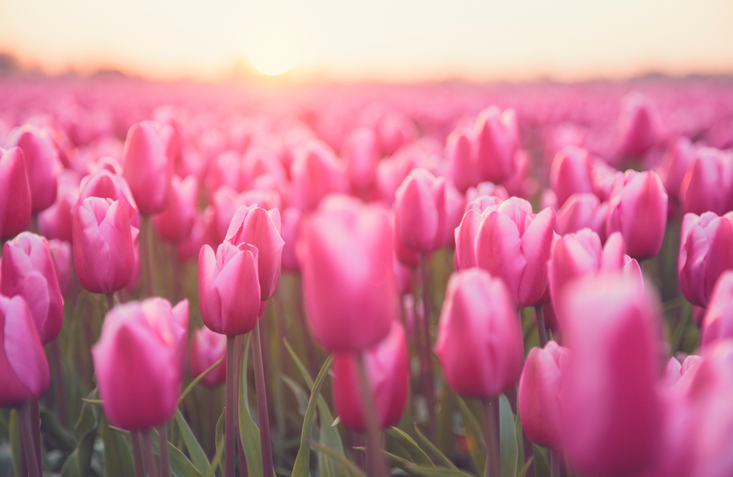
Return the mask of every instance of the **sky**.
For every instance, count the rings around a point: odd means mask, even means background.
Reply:
[[[14,55],[25,66],[57,75],[71,70],[86,74],[99,69],[115,69],[156,79],[193,78],[203,80],[221,79],[251,64],[255,71],[273,75],[285,72],[292,77],[329,78],[338,80],[431,81],[461,78],[469,80],[525,80],[548,78],[563,81],[603,78],[622,78],[654,71],[676,75],[733,73],[733,0],[288,0],[22,0],[0,0],[0,51]]]

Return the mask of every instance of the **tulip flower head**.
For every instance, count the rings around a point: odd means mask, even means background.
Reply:
[[[226,336],[212,331],[207,327],[204,327],[194,332],[190,353],[190,361],[191,373],[196,378],[221,359],[223,361],[200,381],[205,386],[213,387],[224,384],[226,376]]]
[[[5,239],[13,237],[27,228],[31,220],[31,206],[32,202],[31,191],[26,170],[26,166],[22,150],[16,147],[5,150],[0,147],[0,239]]]

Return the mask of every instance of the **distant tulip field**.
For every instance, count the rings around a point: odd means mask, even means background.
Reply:
[[[730,80],[649,78],[625,83],[478,85],[455,83],[419,85],[248,86],[233,84],[157,83],[123,77],[55,78],[7,76],[0,85],[0,475],[80,477],[388,476],[463,477],[733,477],[733,84]]]

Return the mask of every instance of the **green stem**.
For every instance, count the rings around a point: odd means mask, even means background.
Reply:
[[[499,418],[498,414],[499,400],[498,396],[494,396],[490,398],[481,400],[484,420],[484,431],[487,449],[486,475],[489,477],[500,477],[500,460],[499,437]]]
[[[57,338],[50,343],[51,358],[51,369],[53,376],[56,405],[59,421],[62,427],[66,428],[66,418],[67,410],[65,390],[65,383],[62,356]]]
[[[143,445],[144,449],[145,455],[146,466],[149,472],[149,477],[158,477],[158,472],[153,452],[152,446],[152,442],[150,434],[151,431],[149,429],[142,432]]]
[[[42,473],[42,453],[41,440],[40,417],[40,406],[38,400],[30,401],[30,407],[29,411],[32,435],[38,468]]]
[[[549,450],[550,457],[551,473],[551,477],[560,477],[560,466],[561,454],[556,450]]]
[[[36,456],[35,446],[33,440],[31,421],[28,404],[25,403],[18,408],[19,425],[20,435],[22,441],[28,473],[29,477],[41,477],[41,473]]]
[[[157,427],[159,448],[160,464],[160,473],[161,477],[169,477],[170,473],[170,466],[169,462],[168,447],[167,426],[168,425],[164,424]]]
[[[369,475],[376,477],[385,477],[389,475],[386,467],[382,450],[380,435],[379,424],[377,420],[374,397],[369,380],[366,367],[365,358],[363,353],[357,353],[356,355],[358,366],[360,384],[362,397],[363,409],[367,430],[366,448],[367,460],[367,468]]]
[[[252,332],[253,354],[253,360],[255,376],[255,383],[260,431],[261,450],[263,470],[263,476],[269,477],[274,475],[274,471],[272,455],[272,447],[270,435],[270,431],[269,416],[267,404],[267,395],[264,371],[260,325],[259,319]]]
[[[226,352],[227,356],[226,373],[226,390],[225,409],[225,473],[224,477],[235,477],[236,420],[235,407],[237,406],[236,371],[236,335],[227,335],[227,343]]]
[[[436,437],[435,408],[435,395],[431,348],[430,325],[430,286],[428,264],[426,254],[420,254],[420,264],[422,276],[422,291],[423,313],[422,319],[420,322],[422,337],[418,342],[420,349],[420,360],[423,388],[423,393],[426,399],[428,423],[428,430],[430,438],[434,441]]]
[[[140,435],[138,431],[131,431],[130,433],[133,452],[133,457],[135,468],[136,477],[144,477],[144,469],[142,451],[140,439]]]

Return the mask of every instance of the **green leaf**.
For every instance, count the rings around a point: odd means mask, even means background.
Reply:
[[[117,432],[112,432],[105,419],[101,419],[100,433],[104,446],[104,473],[105,477],[124,477],[134,475],[135,470],[133,458],[124,435]]]
[[[283,342],[290,355],[297,367],[301,375],[308,386],[312,389],[313,385],[313,380],[311,377],[309,372],[306,367],[298,357],[294,350],[286,339],[284,339]]]
[[[418,426],[414,423],[414,429],[418,439],[422,445],[426,447],[430,452],[439,462],[443,466],[453,470],[458,470],[451,460],[448,458],[420,431]]]
[[[216,455],[214,460],[210,468],[207,472],[208,475],[218,464],[221,474],[222,475],[226,475],[223,467],[221,463],[221,458],[224,452],[224,443],[225,437],[224,432],[225,422],[226,408],[220,416],[217,422],[215,432],[215,436],[222,436],[216,440]]]
[[[14,475],[20,476],[21,460],[23,457],[21,450],[18,415],[16,410],[12,409],[10,414],[9,423],[9,433],[11,449],[13,470],[14,470]]]
[[[175,477],[201,477],[201,474],[198,470],[184,454],[177,448],[168,441],[169,458],[171,469]]]
[[[60,473],[60,477],[80,477],[78,470],[76,458],[76,450],[69,455],[69,456],[62,466]],[[15,475],[20,475],[19,473]]]
[[[99,421],[96,414],[99,412],[99,407],[88,402],[84,402],[79,418],[74,427],[79,434],[79,440],[75,451],[77,471],[80,476],[85,476],[90,475],[90,469],[94,443],[96,438]],[[96,399],[97,389],[94,389],[86,398],[90,400]]]
[[[41,410],[40,414],[41,420],[41,430],[44,435],[52,440],[53,448],[61,450],[64,456],[68,456],[74,449],[77,443],[75,438],[60,426],[54,415],[45,410]]]
[[[407,466],[407,470],[411,472],[422,476],[429,477],[472,477],[471,474],[466,473],[459,470],[447,469],[411,465]]]
[[[515,477],[517,468],[518,454],[517,436],[515,433],[515,422],[508,399],[502,394],[499,399],[500,429],[500,460],[501,468],[500,473],[501,477]]]
[[[206,473],[210,468],[210,464],[205,453],[196,439],[193,433],[179,410],[176,410],[175,418],[175,422],[180,430],[183,441],[193,464],[202,475]]]
[[[435,467],[428,455],[420,448],[413,438],[397,427],[392,427],[386,431],[388,435],[397,441],[409,454],[413,458],[413,462],[419,466],[423,466],[431,468]]]
[[[365,473],[355,464],[349,460],[343,455],[341,455],[329,448],[321,445],[315,442],[309,441],[309,446],[317,451],[325,454],[329,457],[337,461],[347,468],[349,473],[357,477],[367,477]]]
[[[481,428],[475,416],[461,396],[455,396],[462,419],[469,447],[469,454],[474,467],[478,475],[483,475],[485,464],[485,445],[482,433]]]
[[[240,390],[238,404],[238,419],[240,438],[246,456],[248,473],[251,476],[263,476],[262,463],[260,433],[250,411],[248,401],[248,384],[247,375],[249,351],[252,337],[248,335],[242,359],[241,369]]]
[[[298,405],[298,411],[300,415],[304,415],[306,411],[308,402],[308,396],[303,388],[291,378],[285,375],[280,375],[280,377],[291,390],[296,398]]]
[[[190,392],[194,389],[196,385],[210,373],[218,366],[223,362],[224,358],[221,358],[201,374],[191,381],[191,382],[181,394],[177,402],[177,406],[181,406],[180,405]]]
[[[315,412],[321,388],[333,360],[333,355],[330,355],[326,360],[317,377],[312,390],[309,402],[304,418],[301,436],[300,447],[296,459],[292,473],[292,477],[308,477],[309,473],[310,451],[310,437],[315,416]],[[334,450],[330,452],[337,454]]]

